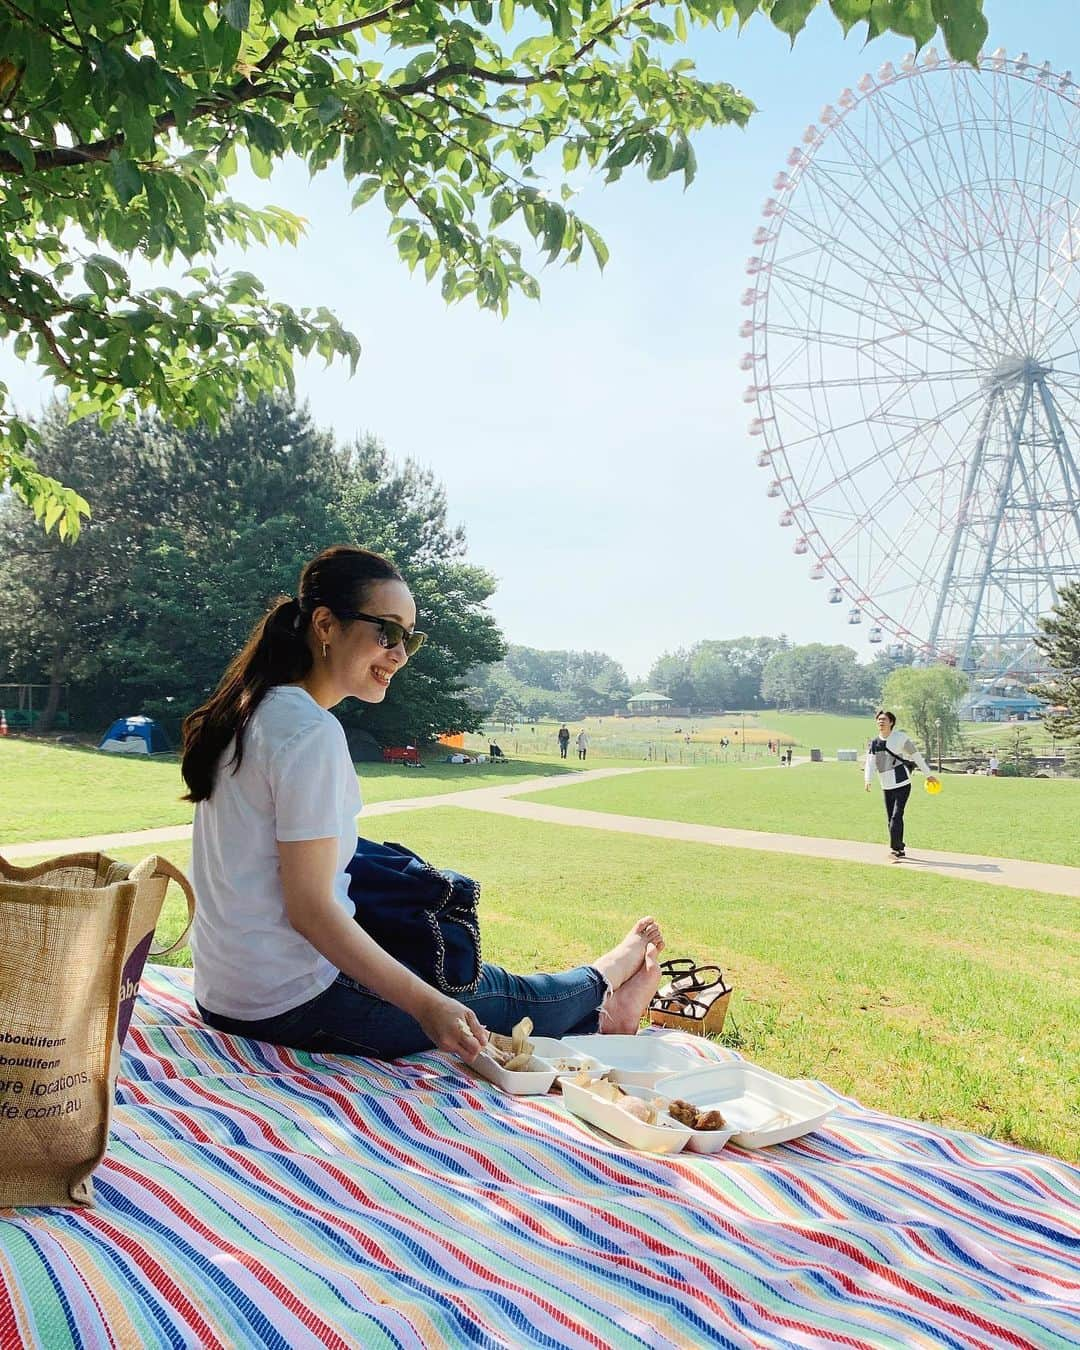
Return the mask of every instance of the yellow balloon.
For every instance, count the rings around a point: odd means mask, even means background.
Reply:
[[[931,795],[936,795],[940,793],[942,789],[942,785],[940,780],[927,778],[924,783],[925,791]]]

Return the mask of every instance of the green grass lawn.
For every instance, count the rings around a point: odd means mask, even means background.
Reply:
[[[590,739],[589,759],[633,763],[649,757],[685,764],[743,760],[743,740],[747,743],[746,757],[765,762],[768,758],[767,741],[778,738],[805,753],[812,746],[833,754],[838,747],[861,748],[876,731],[870,718],[807,713],[783,713],[768,710],[705,718],[637,717],[588,717],[568,724],[572,732],[569,763],[576,758],[575,740],[578,730],[584,727]],[[537,758],[558,759],[557,722],[520,723],[513,732],[504,731],[501,724],[492,724],[483,734],[466,737],[470,749],[482,749],[493,736],[507,752]],[[718,741],[725,736],[733,742],[728,751],[720,752]]]
[[[587,783],[569,783],[555,791],[541,791],[524,798],[559,806],[730,827],[888,844],[882,797],[877,785],[869,795],[864,791],[861,764],[827,763],[749,769],[734,765],[687,768],[672,772],[635,774]],[[942,794],[932,798],[923,792],[919,774],[907,814],[907,841],[911,852],[923,848],[1080,865],[1080,779],[1015,779],[946,774]]]
[[[176,756],[128,757],[85,748],[19,738],[0,739],[0,845],[153,828],[191,822],[192,806],[180,799],[183,788]],[[429,757],[421,769],[375,763],[358,765],[364,801],[373,802],[423,796],[576,771],[581,766],[575,762],[516,760],[510,763],[453,765]]]
[[[478,815],[448,807],[395,816],[394,834],[431,859],[473,874],[484,882],[482,909],[486,958],[523,970],[567,966],[586,960],[621,936],[632,920],[651,911],[664,921],[671,953],[721,962],[736,987],[724,1039],[754,1062],[785,1074],[819,1079],[877,1109],[979,1132],[1073,1160],[1080,1156],[1077,1064],[1080,1060],[1080,945],[1075,900],[925,875],[889,872],[885,891],[880,869],[623,836]],[[160,932],[176,929],[182,904],[172,895]],[[161,849],[182,866],[188,862],[187,844]]]
[[[831,758],[840,747],[863,751],[868,740],[877,733],[871,717],[766,710],[705,718],[633,717],[590,717],[568,724],[574,737],[582,726],[590,737],[589,760],[632,763],[646,758],[686,765],[768,760],[766,741],[777,738],[803,756],[815,747]],[[962,742],[977,744],[984,756],[996,746],[1004,764],[1011,758],[1018,726],[1035,754],[1060,749],[1040,722],[1016,724],[961,724]],[[535,758],[557,758],[557,722],[520,723],[513,732],[504,731],[500,723],[491,725],[484,733],[466,738],[470,749],[485,749],[489,736],[496,737],[505,750]],[[717,743],[722,736],[733,741],[723,753]],[[572,760],[576,751],[572,739],[570,754]]]
[[[187,823],[193,818],[191,805],[179,800],[182,786],[175,757],[127,757],[85,748],[10,737],[0,743],[0,844],[55,838],[66,838]]]

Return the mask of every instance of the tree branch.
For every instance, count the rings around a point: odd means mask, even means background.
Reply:
[[[75,369],[60,350],[55,337],[48,325],[42,318],[28,313],[6,298],[0,297],[0,311],[22,323],[28,323],[43,339],[60,367],[70,375],[75,375]]]
[[[35,170],[69,167],[108,160],[112,151],[123,146],[127,137],[121,132],[97,142],[82,145],[35,152]],[[218,99],[196,104],[187,120],[227,111],[254,98],[271,97],[291,103],[296,95],[293,91],[272,85],[256,84],[245,77]],[[154,122],[155,134],[175,128],[177,121],[176,113],[168,112],[160,115]],[[0,171],[24,174],[22,166],[8,153],[0,151]]]
[[[272,67],[290,45],[341,36],[382,22],[395,14],[412,8],[418,0],[395,0],[383,8],[343,24],[326,28],[315,27],[297,30],[291,42],[280,36],[263,58],[254,67],[264,73]]]
[[[621,27],[637,14],[651,7],[658,0],[636,0],[633,4],[622,10],[606,25],[576,50],[566,63],[537,75],[518,76],[503,72],[496,72],[459,63],[451,63],[432,72],[411,84],[396,87],[395,92],[402,95],[421,93],[448,79],[466,76],[497,84],[527,87],[536,84],[558,80],[602,39]]]
[[[525,87],[558,80],[602,39],[622,27],[633,17],[651,7],[658,0],[635,0],[576,50],[566,63],[537,75],[515,75],[508,72],[489,71],[460,63],[451,63],[410,84],[393,87],[392,92],[397,98],[422,93],[447,80],[465,76],[501,85]],[[35,152],[35,171],[41,171],[105,161],[126,143],[125,133],[119,132],[100,141],[69,147],[56,147]],[[245,76],[220,97],[195,104],[188,121],[222,112],[260,97],[275,97],[287,102],[293,101],[294,92],[280,87],[258,83]],[[330,28],[298,30],[294,43],[330,38],[378,23],[413,6],[417,0],[393,0],[390,4],[359,19]],[[281,37],[254,68],[264,75],[291,45]],[[24,171],[17,159],[9,153],[0,151],[0,172],[23,175]],[[164,112],[154,120],[155,134],[174,129],[177,121],[175,112]],[[21,13],[11,0],[0,0],[2,4]]]
[[[0,0],[1,3],[27,26],[44,32],[54,39],[77,53],[81,56],[85,56],[85,49],[64,36],[64,34],[39,21],[23,10],[11,0]]]

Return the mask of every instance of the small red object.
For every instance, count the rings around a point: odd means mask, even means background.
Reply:
[[[383,763],[398,763],[419,766],[421,761],[418,748],[414,746],[404,747],[384,747],[382,754]]]

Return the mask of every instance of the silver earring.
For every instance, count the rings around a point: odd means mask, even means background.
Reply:
[[[322,655],[323,659],[326,659],[328,649],[327,645],[324,641],[322,644]]]

